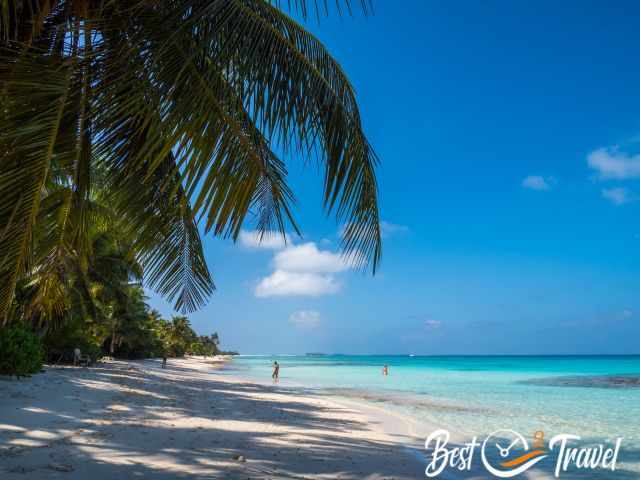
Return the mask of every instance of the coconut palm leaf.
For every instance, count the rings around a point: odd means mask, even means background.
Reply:
[[[17,280],[26,276],[28,262],[42,262],[66,254],[86,263],[91,209],[89,203],[94,168],[99,162],[125,234],[135,236],[133,253],[146,269],[148,283],[187,312],[201,306],[214,288],[204,258],[198,230],[199,220],[205,232],[236,238],[246,220],[253,219],[259,231],[297,229],[293,216],[293,194],[287,182],[286,158],[317,162],[324,167],[324,204],[347,227],[343,229],[343,251],[355,261],[377,267],[382,254],[375,173],[377,158],[363,132],[354,91],[342,69],[316,38],[280,9],[285,8],[305,18],[309,12],[326,13],[334,1],[231,0],[0,0],[0,61],[0,99],[6,107],[0,114],[0,218],[5,226],[0,241],[0,273],[10,280],[0,287],[0,317],[4,317]],[[38,215],[41,200],[54,190],[56,184],[71,192],[59,206],[43,215]],[[33,238],[33,223],[45,218],[44,231]],[[336,8],[351,11],[350,0],[337,0]],[[366,14],[371,6],[364,0],[360,3]],[[33,241],[39,242],[37,254],[30,248]]]
[[[331,9],[334,8],[340,13],[344,10],[351,14],[353,12],[352,3],[358,3],[365,14],[373,12],[373,4],[371,0],[362,0],[354,2],[350,0],[315,0],[311,1],[307,0],[269,0],[269,3],[279,8],[286,8],[291,11],[300,15],[305,19],[314,11],[317,17],[324,15],[328,15]]]
[[[170,301],[175,301],[175,309],[181,311],[194,311],[203,304],[215,288],[206,263],[197,226],[187,198],[181,184],[181,179],[171,152],[165,160],[150,176],[146,169],[124,170],[113,176],[103,194],[104,200],[110,203],[118,220],[116,226],[125,238],[130,238],[132,251],[137,256],[144,270],[146,283]]]
[[[198,185],[201,189],[193,207],[196,212],[207,210],[207,228],[236,237],[247,211],[260,161],[254,153],[253,129],[272,139],[286,152],[291,147],[304,156],[311,157],[318,152],[326,167],[325,204],[329,210],[335,210],[340,220],[349,220],[354,225],[345,231],[343,246],[346,253],[371,262],[375,269],[380,257],[380,236],[374,170],[377,158],[363,135],[353,90],[340,68],[318,41],[281,12],[262,1],[230,1],[223,2],[191,2],[188,14],[179,9],[174,15],[144,15],[147,26],[142,30],[156,32],[158,37],[145,35],[144,52],[156,62],[144,64],[156,82],[156,93],[148,97],[159,102],[154,109],[163,108],[165,129],[155,127],[149,137],[150,146],[164,143],[165,151],[178,144],[179,163],[188,158],[184,173],[190,186]],[[238,181],[239,188],[228,188],[233,177],[227,174],[221,187],[215,182],[223,162]],[[130,50],[119,54],[119,58],[140,57],[141,53]],[[200,173],[205,171],[211,174],[201,183]],[[243,170],[232,167],[241,158]],[[158,162],[145,156],[138,161]],[[142,42],[133,40],[130,44],[137,46]],[[208,170],[201,168],[205,163],[211,166]],[[140,123],[146,127],[153,121]]]
[[[92,251],[89,233],[91,220],[89,215],[94,206],[90,201],[91,142],[89,136],[88,106],[89,99],[88,80],[89,64],[84,60],[78,69],[70,68],[70,91],[78,93],[65,101],[62,111],[62,116],[53,147],[47,178],[40,194],[41,198],[31,234],[32,238],[31,262],[33,266],[31,273],[27,272],[32,294],[23,314],[40,326],[62,319],[71,308],[71,300],[75,295],[70,291],[76,277],[83,277]],[[23,60],[18,58],[17,63],[22,67]],[[61,58],[63,53],[57,52],[56,57]]]
[[[202,3],[202,8],[192,8],[188,17],[181,17],[181,24],[176,23],[174,38],[181,38],[180,31],[196,32],[197,39],[186,51],[193,52],[190,58],[195,66],[182,70],[182,81],[196,71],[218,89],[228,88],[223,97],[243,104],[255,124],[267,137],[276,140],[284,152],[293,147],[295,152],[311,158],[318,154],[325,167],[325,204],[329,210],[335,210],[340,220],[349,222],[353,227],[344,230],[343,246],[345,253],[359,260],[370,260],[375,270],[380,258],[380,234],[375,175],[376,156],[363,134],[354,91],[343,71],[318,40],[277,9],[260,0],[246,1],[234,0],[216,4]],[[160,45],[159,55],[166,51],[184,65],[185,58],[176,53],[169,44]],[[222,78],[227,82],[216,83],[211,80]]]
[[[54,1],[44,0],[0,0],[0,39],[5,40],[13,40],[28,41],[39,33],[46,17],[51,11]]]
[[[57,139],[62,126],[63,115],[70,93],[72,93],[70,67],[67,62],[29,52],[21,55],[19,61],[13,62],[5,57],[0,64],[0,102],[3,106],[3,111],[0,115],[0,184],[0,224],[3,228],[0,238],[0,277],[4,279],[0,286],[0,319],[4,320],[18,277],[26,271],[30,248],[31,237],[41,198],[52,160]],[[57,152],[61,158],[73,152]]]

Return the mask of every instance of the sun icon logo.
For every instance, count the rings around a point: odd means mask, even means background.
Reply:
[[[541,447],[540,442],[536,442],[532,450],[524,436],[512,430],[504,429],[495,431],[488,436],[482,444],[481,453],[482,460],[485,467],[490,473],[500,478],[510,478],[527,470],[547,456],[543,443]]]

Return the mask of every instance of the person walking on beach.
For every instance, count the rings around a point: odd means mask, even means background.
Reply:
[[[163,353],[162,360],[162,369],[166,369],[167,361],[167,354],[165,353]]]
[[[274,382],[278,382],[279,376],[279,372],[280,366],[277,361],[274,361],[273,368],[272,379],[273,377]]]
[[[383,367],[383,374],[384,376],[388,376],[389,372],[388,365],[385,364]]]
[[[73,362],[74,366],[78,366],[80,362],[81,356],[81,351],[77,346],[74,350],[74,358]]]

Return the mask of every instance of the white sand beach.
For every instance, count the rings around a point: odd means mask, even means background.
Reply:
[[[424,467],[419,457],[423,440],[412,435],[410,426],[380,409],[336,402],[330,397],[299,393],[266,383],[258,384],[215,371],[217,360],[188,358],[170,361],[167,370],[160,369],[160,361],[150,360],[135,362],[116,361],[89,368],[47,367],[46,372],[20,381],[0,381],[0,470],[3,479],[36,479],[53,478],[101,480],[138,478],[285,479],[424,479]]]

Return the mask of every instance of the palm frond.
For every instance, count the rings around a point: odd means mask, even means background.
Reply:
[[[193,211],[206,217],[205,230],[213,229],[215,234],[236,237],[250,210],[259,211],[260,223],[266,225],[291,223],[296,229],[289,205],[294,198],[285,181],[287,173],[283,163],[274,155],[260,131],[255,127],[235,91],[227,83],[219,70],[201,68],[202,57],[185,53],[193,50],[189,44],[172,43],[169,48],[163,48],[164,39],[171,34],[159,25],[157,41],[161,44],[145,43],[145,50],[157,49],[156,65],[152,67],[135,60],[141,58],[142,52],[131,52],[131,40],[123,45],[125,52],[113,47],[107,50],[117,52],[105,61],[111,66],[108,70],[122,70],[122,62],[127,62],[130,75],[124,79],[120,77],[117,85],[107,81],[100,92],[108,106],[100,111],[99,126],[104,125],[97,148],[110,165],[129,163],[144,165],[151,172],[175,149],[179,168],[183,173],[188,197],[194,200]],[[158,82],[152,86],[138,80],[144,76],[151,76]],[[129,117],[129,121],[116,123],[114,118]],[[131,91],[141,92],[134,99]],[[107,35],[105,42],[115,41]],[[197,90],[201,95],[192,95]]]
[[[140,168],[122,170],[111,178],[105,200],[109,201],[119,219],[118,224],[122,227],[124,237],[132,239],[132,251],[136,253],[144,270],[145,281],[160,294],[170,301],[175,301],[175,309],[189,313],[201,307],[215,288],[208,269],[194,217],[180,182],[180,176],[172,154],[169,154],[163,163],[149,176],[147,170]]]
[[[198,225],[218,235],[236,238],[246,220],[253,217],[259,231],[297,229],[291,209],[295,199],[287,181],[286,158],[316,161],[324,167],[324,205],[345,227],[342,248],[352,260],[377,267],[382,253],[375,172],[377,158],[363,132],[354,90],[341,68],[319,41],[280,9],[284,8],[305,19],[310,12],[349,11],[357,1],[366,15],[370,12],[370,0],[156,0],[0,0],[0,158],[0,275],[9,280],[0,286],[0,319],[5,317],[18,279],[31,279],[40,285],[42,311],[52,311],[62,296],[53,291],[57,279],[73,289],[81,277],[91,277],[89,255],[96,246],[88,234],[103,234],[114,215],[90,197],[96,174],[104,177],[120,219],[118,226],[132,242],[133,256],[143,264],[149,284],[186,312],[201,306],[214,288],[203,254]],[[40,295],[35,283],[27,289],[34,299]]]
[[[86,272],[92,250],[90,236],[90,214],[93,208],[90,198],[91,143],[89,137],[88,103],[89,99],[88,80],[89,60],[73,59],[78,67],[71,72],[71,90],[79,93],[65,103],[53,150],[52,161],[34,223],[32,257],[33,268],[29,280],[33,293],[25,311],[25,316],[40,326],[58,324],[72,311],[70,299],[75,296],[72,291],[76,278]]]
[[[353,226],[345,230],[342,244],[345,254],[358,262],[369,261],[375,270],[381,255],[381,242],[375,173],[378,160],[363,132],[354,91],[342,69],[316,38],[279,10],[260,0],[231,0],[222,4],[204,4],[201,9],[194,8],[176,29],[197,37],[189,49],[193,58],[201,58],[198,68],[204,78],[209,79],[216,73],[222,76],[241,101],[258,129],[275,142],[286,152],[292,147],[296,153],[309,158],[318,158],[325,166],[325,205],[328,211],[334,211],[340,221],[347,221]],[[233,98],[231,94],[225,93],[225,98]]]
[[[340,67],[317,39],[280,11],[265,2],[230,0],[223,2],[191,2],[188,9],[136,16],[136,28],[121,24],[119,31],[131,31],[116,57],[118,61],[137,59],[140,65],[133,78],[154,78],[144,97],[124,102],[109,102],[112,108],[105,125],[111,125],[135,104],[137,111],[146,101],[149,114],[137,123],[136,129],[146,129],[147,145],[139,149],[138,162],[147,162],[153,169],[168,151],[174,149],[190,195],[197,194],[193,208],[196,213],[206,212],[206,227],[217,233],[236,237],[255,197],[259,177],[266,178],[263,151],[273,151],[271,143],[287,154],[292,151],[308,158],[318,158],[325,166],[325,204],[329,212],[334,211],[341,222],[348,221],[354,227],[344,230],[343,246],[345,254],[358,261],[369,261],[375,269],[380,259],[381,243],[375,174],[376,156],[363,133],[353,89]],[[280,191],[282,217],[292,220],[284,201],[291,196],[284,191],[286,184],[273,182],[271,191]],[[102,137],[112,143],[127,143],[122,135],[111,136],[107,133]],[[143,18],[145,26],[140,29],[139,18]],[[114,67],[109,71],[122,71],[122,67]],[[144,40],[136,32],[144,32]]]
[[[0,275],[3,279],[0,289],[0,320],[4,320],[13,296],[16,281],[25,268],[29,254],[31,234],[60,129],[67,100],[71,91],[69,65],[55,58],[43,56],[31,51],[17,57],[11,53],[0,54],[0,103],[4,106],[0,116],[0,198],[0,224],[5,225],[0,242]],[[58,152],[63,155],[67,152]]]
[[[53,0],[0,0],[0,43],[11,41],[18,41],[28,43],[39,34],[45,22],[46,17],[50,14],[57,1]]]
[[[304,18],[308,18],[311,12],[315,12],[316,16],[327,15],[333,7],[341,14],[344,9],[351,14],[353,10],[352,4],[357,3],[350,0],[266,0],[278,8],[285,8],[300,15]],[[373,2],[370,0],[361,0],[358,2],[365,15],[369,14],[373,12]]]

